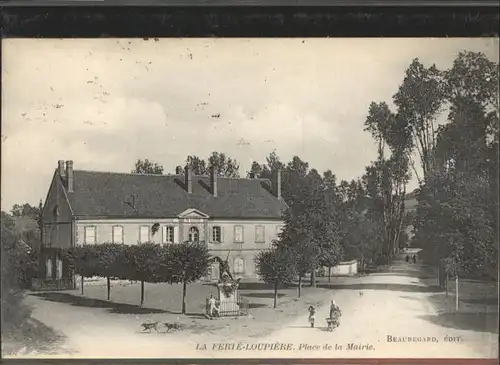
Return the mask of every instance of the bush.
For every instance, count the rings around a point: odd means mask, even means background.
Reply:
[[[1,283],[2,335],[8,334],[14,329],[22,325],[30,316],[30,309],[22,303],[25,293],[26,272],[33,267],[34,263],[30,256],[29,250],[22,244],[18,241],[13,220],[6,213],[2,212],[1,221]]]

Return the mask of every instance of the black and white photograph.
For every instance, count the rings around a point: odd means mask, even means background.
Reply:
[[[498,359],[499,131],[499,38],[157,38],[41,39],[2,39],[1,212],[1,329],[3,358],[216,358],[225,359],[272,358],[366,359],[371,358]]]

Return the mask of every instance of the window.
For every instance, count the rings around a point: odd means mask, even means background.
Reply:
[[[150,227],[148,226],[141,226],[139,230],[139,242],[141,243],[145,243],[150,241]]]
[[[85,232],[84,230],[85,236],[84,240],[85,244],[95,244],[96,242],[96,227],[94,226],[85,226]]]
[[[163,229],[163,243],[173,243],[174,241],[174,227],[172,226],[164,226]]]
[[[214,226],[212,229],[212,241],[215,242],[219,243],[222,242],[222,234],[221,227],[219,226]]]
[[[63,263],[58,257],[56,260],[56,279],[60,279],[62,278],[63,270]]]
[[[52,261],[49,257],[46,262],[46,278],[48,279],[52,278]]]
[[[43,243],[45,247],[51,247],[50,229],[50,227],[46,226],[44,228],[44,232]]]
[[[241,243],[243,243],[243,226],[239,225],[238,225],[234,227],[234,242]]]
[[[257,225],[255,228],[255,242],[260,243],[264,243],[265,241],[265,233],[264,226],[260,225]]]
[[[240,274],[244,273],[244,262],[243,258],[239,257],[238,257],[234,259],[233,268],[234,273],[236,274]]]
[[[199,240],[199,231],[197,227],[192,227],[189,229],[188,236],[188,241],[191,242],[198,242]]]
[[[112,242],[115,243],[121,244],[124,243],[123,231],[123,227],[121,226],[113,226],[112,235]]]

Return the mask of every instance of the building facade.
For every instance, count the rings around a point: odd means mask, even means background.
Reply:
[[[153,242],[162,244],[200,241],[206,243],[212,255],[228,260],[233,274],[238,278],[256,278],[254,258],[259,251],[270,248],[272,242],[282,228],[281,214],[286,205],[281,197],[281,176],[278,170],[273,180],[217,177],[213,171],[210,176],[194,176],[188,167],[182,174],[164,175],[133,174],[74,170],[72,161],[59,161],[48,192],[42,215],[45,278],[57,280],[69,276],[67,268],[59,254],[60,249],[81,245],[89,245],[106,242],[121,243],[129,245],[147,242]],[[214,264],[210,275],[214,281],[218,277],[218,266]]]

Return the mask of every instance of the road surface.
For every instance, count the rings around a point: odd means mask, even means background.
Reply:
[[[329,305],[319,308],[316,315],[317,321],[315,329],[309,327],[307,312],[263,338],[224,338],[215,331],[202,331],[198,334],[144,334],[132,329],[139,327],[135,315],[111,314],[102,309],[72,306],[66,303],[49,302],[31,296],[30,300],[34,306],[34,317],[66,335],[67,342],[61,352],[61,357],[111,358],[116,357],[129,357],[176,358],[182,357],[259,358],[313,357],[334,358],[444,358],[498,358],[497,334],[444,327],[435,321],[440,315],[430,301],[433,290],[418,278],[420,266],[399,261],[390,268],[389,272],[348,279],[338,286],[333,278],[329,289],[342,310],[341,326],[333,332],[327,332],[325,320],[329,313]],[[234,326],[242,324],[235,320]],[[27,353],[27,357],[35,356]]]

